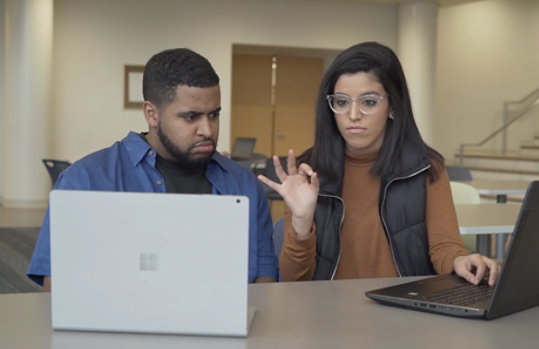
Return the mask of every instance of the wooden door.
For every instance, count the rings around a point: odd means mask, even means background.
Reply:
[[[315,105],[323,70],[323,59],[319,58],[286,56],[277,56],[275,99],[275,107],[274,122],[275,128],[273,142],[273,155],[286,156],[289,149],[294,149],[296,156],[312,146],[314,142],[315,124]]]
[[[272,57],[260,55],[234,54],[233,59],[233,66],[231,120],[231,141],[230,150],[237,137],[253,137],[257,139],[254,151],[267,155],[272,154],[273,145],[272,140],[273,115],[272,96]]]
[[[255,152],[265,154],[268,158],[273,155],[286,156],[289,149],[294,149],[297,155],[301,153],[312,146],[314,141],[315,119],[315,104],[319,86],[323,71],[323,59],[308,57],[256,55],[250,54],[234,54],[233,61],[231,133],[231,144],[239,137],[253,137],[257,139]],[[274,221],[283,216],[283,201],[272,200],[271,205],[272,217]]]

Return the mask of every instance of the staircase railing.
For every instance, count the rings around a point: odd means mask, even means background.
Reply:
[[[503,103],[503,125],[497,129],[478,143],[464,143],[460,145],[459,154],[459,163],[461,167],[463,165],[464,153],[465,147],[477,147],[481,146],[502,132],[503,136],[502,143],[502,154],[506,154],[507,148],[507,128],[525,115],[525,114],[539,105],[539,88],[522,99],[518,101],[509,101]]]

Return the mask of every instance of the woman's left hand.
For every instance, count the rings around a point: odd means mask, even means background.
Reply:
[[[469,282],[477,286],[481,280],[488,271],[488,283],[490,286],[494,286],[496,282],[500,269],[499,265],[496,261],[476,253],[457,257],[454,262],[454,267],[455,273]]]

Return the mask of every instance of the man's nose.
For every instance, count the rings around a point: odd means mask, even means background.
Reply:
[[[197,133],[199,136],[210,137],[211,135],[211,124],[210,119],[206,116],[205,116],[201,118],[200,119],[198,124]]]

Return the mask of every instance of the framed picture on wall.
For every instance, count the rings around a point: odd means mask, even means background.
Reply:
[[[141,109],[143,104],[142,85],[142,80],[144,68],[144,65],[124,65],[124,109]]]

